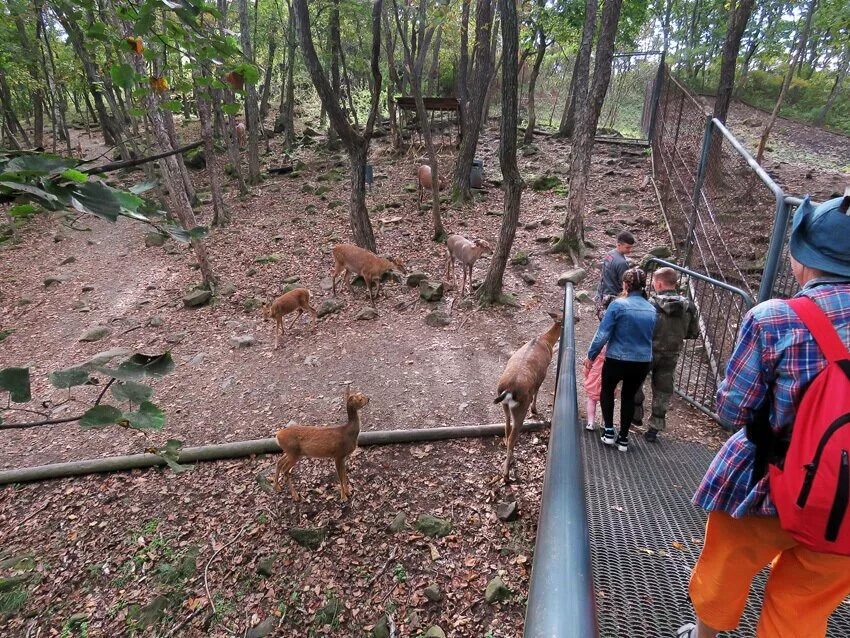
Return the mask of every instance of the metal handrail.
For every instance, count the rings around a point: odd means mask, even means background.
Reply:
[[[554,406],[528,602],[525,619],[524,638],[598,638],[595,596],[591,566],[584,474],[577,402],[573,284],[566,283],[564,296],[564,319],[560,341]]]

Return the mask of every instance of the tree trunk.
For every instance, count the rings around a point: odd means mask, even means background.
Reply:
[[[827,100],[823,107],[819,110],[814,120],[815,125],[822,126],[826,120],[826,118],[842,88],[843,83],[850,69],[850,45],[846,47],[840,60],[835,80]]]
[[[178,154],[175,158],[178,167],[180,171],[180,176],[188,198],[192,205],[196,204],[197,200],[193,183],[190,175],[183,158],[182,154]],[[182,145],[177,135],[173,117],[173,113],[169,110],[165,110],[161,115],[171,142],[172,148],[180,148]]]
[[[329,28],[329,47],[331,55],[331,87],[336,100],[342,106],[340,67],[341,36],[340,35],[340,17],[339,8],[340,0],[331,0],[330,7]],[[328,147],[332,149],[336,148],[337,144],[336,138],[337,134],[332,124],[327,137]]]
[[[5,70],[0,66],[0,102],[2,106],[6,123],[6,128],[14,146],[20,147],[15,137],[16,134],[20,136],[26,148],[31,148],[31,142],[15,113],[10,90],[6,78]]]
[[[259,144],[259,130],[260,124],[258,106],[258,99],[256,87],[253,83],[246,83],[246,95],[245,102],[246,124],[248,136],[248,183],[252,185],[260,184]],[[238,5],[242,51],[243,55],[247,61],[254,62],[254,58],[250,33],[250,22],[248,12],[247,0],[239,0]]]
[[[442,222],[440,207],[438,157],[431,132],[430,125],[422,94],[422,81],[424,62],[436,29],[433,25],[428,26],[426,8],[426,0],[420,0],[418,11],[418,23],[420,27],[414,39],[416,50],[415,57],[412,49],[405,40],[398,14],[397,1],[393,0],[394,12],[399,36],[402,40],[405,54],[404,72],[411,87],[422,136],[424,140],[431,170],[432,192],[432,212],[433,232],[432,237],[434,241],[443,241],[446,235]]]
[[[568,252],[576,266],[580,262],[584,249],[584,228],[583,217],[587,186],[591,165],[591,158],[597,124],[610,80],[615,38],[623,0],[606,0],[603,7],[601,27],[595,53],[595,60],[592,89],[583,101],[577,117],[577,124],[571,151],[568,208],[562,237],[554,247],[553,251]]]
[[[442,37],[442,23],[439,23],[433,45],[433,52],[432,63],[428,75],[427,93],[430,97],[436,95],[439,87],[439,55]]]
[[[287,36],[287,68],[284,94],[282,94],[281,112],[282,122],[284,129],[284,141],[286,149],[291,149],[295,144],[294,115],[294,71],[296,51],[296,35],[295,16],[290,1],[287,5],[289,10]]]
[[[804,25],[797,42],[792,47],[791,56],[787,68],[780,93],[770,117],[764,127],[758,147],[756,160],[760,165],[763,159],[765,150],[770,134],[778,116],[787,93],[798,61],[804,50],[804,45],[816,6],[817,0],[809,0]]]
[[[454,202],[463,203],[471,201],[472,195],[470,184],[470,174],[480,135],[484,110],[484,104],[492,76],[492,59],[490,53],[490,45],[493,17],[493,0],[478,0],[476,10],[476,30],[473,57],[474,68],[472,90],[465,108],[464,127],[454,173],[452,194]],[[461,65],[466,64],[462,58]]]
[[[173,211],[177,216],[182,227],[187,230],[195,228],[197,224],[191,204],[187,196],[181,180],[179,167],[175,154],[160,160],[161,171],[166,183],[173,206]],[[204,286],[211,290],[215,290],[216,280],[203,240],[192,238],[191,243],[198,262]],[[149,107],[149,115],[154,136],[162,153],[170,149],[170,140],[164,123],[157,111],[155,103]],[[153,101],[156,99],[150,96],[149,100]]]
[[[312,38],[307,0],[293,0],[292,4],[304,62],[331,123],[348,151],[352,170],[352,184],[350,206],[350,221],[355,242],[360,247],[376,251],[374,236],[365,201],[365,165],[380,101],[382,80],[380,70],[381,20],[382,0],[376,0],[372,9],[372,41],[370,65],[373,78],[370,111],[363,134],[358,133],[347,119],[320,63]]]
[[[523,144],[527,145],[533,143],[534,128],[536,124],[535,91],[536,85],[540,70],[546,51],[546,37],[543,29],[542,24],[538,24],[537,32],[538,40],[538,48],[529,81],[527,114],[528,120],[526,129],[523,140]],[[545,4],[545,0],[539,0],[539,6],[541,13]],[[538,21],[542,23],[542,14]]]
[[[524,184],[519,172],[516,158],[517,146],[516,142],[518,109],[518,24],[516,4],[513,0],[500,0],[503,53],[502,83],[501,92],[502,100],[500,132],[501,141],[499,149],[500,165],[503,177],[504,199],[504,213],[497,243],[486,277],[479,294],[484,303],[498,302],[502,297],[503,277],[517,228],[521,194]]]
[[[558,137],[572,137],[575,126],[575,116],[577,105],[584,105],[587,95],[589,82],[590,64],[594,37],[596,28],[597,0],[586,0],[586,13],[572,81],[572,89],[568,108],[557,133]]]
[[[231,221],[230,213],[224,201],[221,186],[221,177],[218,159],[215,152],[214,135],[212,121],[211,96],[204,92],[210,90],[199,87],[196,83],[195,90],[195,96],[198,114],[201,126],[201,132],[204,145],[204,151],[207,174],[209,178],[212,197],[213,209],[212,226],[224,226]],[[205,75],[209,74],[205,68]]]
[[[264,80],[260,103],[260,118],[263,119],[268,116],[271,88],[271,83],[274,66],[274,60],[277,44],[276,29],[273,25],[268,35],[269,41],[265,75]],[[283,87],[283,74],[281,74],[281,84]]]
[[[459,104],[458,117],[461,144],[467,129],[469,90],[468,84],[469,54],[468,48],[469,34],[469,23],[471,0],[462,0],[460,47],[457,72],[456,73],[456,94]],[[458,172],[456,168],[455,181]]]
[[[384,44],[387,56],[387,64],[390,80],[387,86],[387,107],[389,115],[391,137],[393,150],[397,152],[403,147],[402,133],[398,121],[398,109],[393,96],[393,90],[402,91],[402,83],[397,70],[395,56],[395,40],[387,13],[383,12],[382,18],[384,37]]]
[[[725,123],[733,91],[736,65],[742,37],[755,4],[755,0],[738,0],[737,5],[730,6],[728,27],[723,47],[723,52],[720,71],[720,76],[714,108],[714,117]]]
[[[14,13],[14,19],[21,47],[25,55],[26,68],[33,82],[31,97],[34,114],[33,133],[35,148],[44,148],[44,105],[42,84],[37,62],[38,58],[32,40],[26,30],[23,17],[19,13]],[[9,10],[13,11],[14,3],[9,3]]]

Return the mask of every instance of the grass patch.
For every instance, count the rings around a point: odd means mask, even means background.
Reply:
[[[553,175],[543,176],[539,176],[533,179],[531,183],[531,189],[536,192],[541,192],[551,190],[562,185],[559,177]]]

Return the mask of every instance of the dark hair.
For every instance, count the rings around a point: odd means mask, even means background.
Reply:
[[[633,292],[640,292],[646,299],[646,279],[647,279],[645,271],[638,267],[629,269],[624,273],[622,278],[625,289],[621,296],[625,296]]]
[[[631,232],[626,231],[622,231],[616,236],[617,243],[627,244],[630,245],[634,245],[635,241],[634,237]]]

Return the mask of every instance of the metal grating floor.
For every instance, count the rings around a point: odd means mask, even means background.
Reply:
[[[703,445],[662,439],[655,445],[645,443],[636,431],[631,438],[629,451],[624,454],[602,444],[597,433],[582,432],[586,477],[591,548],[601,638],[671,638],[680,625],[693,619],[693,611],[687,598],[687,586],[691,570],[699,555],[706,515],[689,502],[714,453]],[[742,623],[737,631],[720,635],[747,638],[754,637],[767,570],[756,579]],[[829,626],[828,638],[850,637],[850,606],[844,604],[834,613]],[[681,542],[681,550],[673,545]]]

